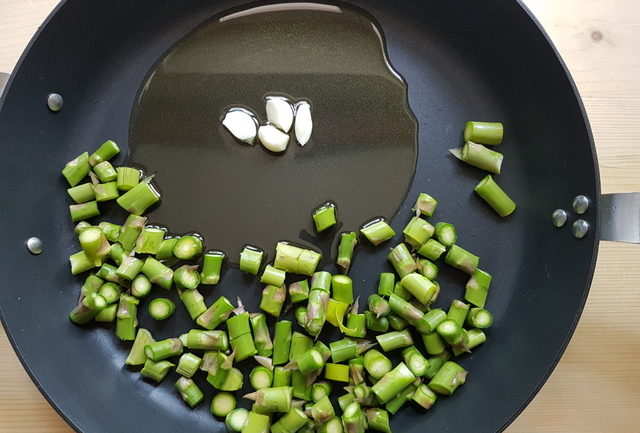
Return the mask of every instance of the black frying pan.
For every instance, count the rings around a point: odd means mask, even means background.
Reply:
[[[453,1],[351,1],[371,14],[384,30],[390,62],[408,83],[408,101],[418,122],[419,151],[416,171],[403,203],[387,216],[399,232],[404,225],[417,192],[427,191],[441,199],[436,218],[456,223],[465,247],[482,256],[482,267],[493,273],[495,281],[488,304],[497,319],[485,346],[459,361],[471,371],[467,383],[453,399],[443,398],[428,412],[408,407],[392,420],[396,431],[494,432],[506,428],[544,383],[566,346],[584,305],[595,264],[600,228],[600,198],[596,156],[584,109],[566,69],[545,34],[527,10],[516,1],[489,0],[481,2]],[[246,4],[242,1],[134,1],[99,2],[66,1],[57,8],[32,41],[9,80],[0,111],[0,140],[3,152],[0,189],[4,252],[0,264],[5,283],[0,298],[4,328],[29,374],[57,411],[79,432],[146,431],[223,431],[224,425],[210,416],[207,402],[191,412],[176,395],[171,377],[158,387],[140,379],[138,374],[122,367],[128,345],[117,342],[110,327],[84,329],[71,324],[66,316],[78,299],[79,280],[69,275],[66,257],[77,249],[65,201],[65,185],[58,172],[66,161],[112,137],[126,152],[131,112],[140,86],[151,68],[171,46],[207,19]],[[507,138],[503,148],[508,162],[499,180],[520,205],[513,216],[501,220],[470,192],[482,173],[447,157],[447,149],[459,145],[462,124],[471,119],[499,119],[507,125]],[[591,198],[591,205],[584,217],[592,226],[586,237],[576,241],[569,228],[555,229],[549,221],[549,212],[558,207],[569,209],[573,198],[580,193]],[[385,266],[386,249],[362,248],[351,273],[364,296],[375,287],[377,275]],[[250,309],[256,309],[259,285],[230,268],[218,289],[206,292],[207,304],[218,294],[243,295]],[[156,325],[142,312],[140,322],[162,338],[187,330],[190,322],[181,311],[168,325]],[[463,275],[443,270],[441,305],[462,296]],[[64,110],[54,114],[46,109],[46,96],[53,91],[64,95]],[[23,246],[29,236],[38,236],[44,241],[44,253],[31,256]],[[172,173],[159,173],[160,184],[171,181]],[[106,215],[121,219],[121,212]]]

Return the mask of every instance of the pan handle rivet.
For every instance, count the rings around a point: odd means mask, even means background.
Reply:
[[[47,97],[47,105],[50,110],[54,112],[57,112],[61,110],[63,106],[64,102],[63,98],[60,94],[54,93],[50,93]]]
[[[579,239],[583,238],[587,235],[589,228],[589,224],[586,220],[578,219],[573,223],[572,228],[572,232],[575,238]]]
[[[564,226],[567,220],[568,216],[566,211],[562,209],[557,209],[552,212],[551,219],[554,226],[559,228],[560,227]]]
[[[572,206],[575,213],[580,214],[580,215],[585,213],[589,207],[590,201],[586,196],[583,195],[579,195],[574,198]]]
[[[26,246],[29,252],[35,255],[37,255],[41,253],[43,249],[43,243],[41,239],[37,237],[30,237],[26,242]]]

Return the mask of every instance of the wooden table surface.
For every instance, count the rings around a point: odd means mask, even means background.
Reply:
[[[562,432],[603,433],[640,432],[640,291],[640,246],[602,242],[593,284],[582,318],[564,356],[548,381],[533,401],[508,429],[508,433]],[[603,193],[640,191],[640,133],[637,125],[640,120],[640,3],[636,0],[524,0],[551,37],[572,73],[586,106],[597,146]],[[2,329],[0,329],[0,432],[22,433],[27,432],[68,433],[72,431],[43,398],[21,367]],[[32,35],[57,2],[53,0],[0,0],[0,71],[10,72]]]

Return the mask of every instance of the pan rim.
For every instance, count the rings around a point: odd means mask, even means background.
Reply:
[[[592,157],[596,195],[593,199],[595,210],[595,221],[592,242],[592,257],[586,281],[586,286],[571,324],[566,330],[566,334],[553,360],[548,366],[542,377],[512,415],[498,428],[497,432],[502,432],[518,417],[531,402],[548,380],[567,348],[583,312],[592,284],[599,251],[601,223],[601,211],[600,206],[601,184],[597,153],[592,131],[583,100],[572,76],[567,66],[552,40],[540,22],[529,8],[524,4],[523,0],[513,0],[535,25],[540,33],[544,38],[567,78],[573,92],[585,126]],[[48,403],[73,430],[79,433],[85,433],[70,417],[65,414],[42,386],[23,355],[7,323],[0,304],[0,320],[8,340],[23,368],[33,383]],[[34,44],[38,39],[61,9],[67,4],[68,0],[61,0],[52,10],[34,34],[20,56],[9,76],[7,83],[0,97],[0,114],[15,77]]]

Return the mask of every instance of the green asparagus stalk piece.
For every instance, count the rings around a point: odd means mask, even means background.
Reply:
[[[200,273],[198,271],[198,265],[182,265],[174,271],[173,276],[173,282],[175,283],[176,287],[182,290],[194,290],[199,286],[201,281],[200,277]]]
[[[314,226],[317,233],[320,233],[336,225],[337,221],[336,212],[336,208],[335,204],[331,202],[327,202],[314,210],[312,214],[312,218],[314,222]]]
[[[100,228],[109,242],[117,242],[121,228],[121,226],[119,225],[107,222],[100,222],[98,227]]]
[[[486,336],[481,329],[471,329],[467,331],[467,340],[466,345],[458,346],[452,348],[453,353],[456,357],[462,354],[462,353],[469,352],[474,348],[482,344],[486,341]]]
[[[479,257],[474,255],[457,245],[454,245],[450,247],[445,258],[445,262],[450,265],[465,272],[470,275],[474,274],[477,268],[479,261]]]
[[[383,242],[388,240],[392,238],[396,233],[386,221],[382,218],[377,218],[366,223],[360,230],[363,236],[369,240],[372,244],[377,246]]]
[[[100,215],[99,209],[96,201],[89,201],[81,204],[69,205],[70,214],[72,221],[76,222],[84,220]]]
[[[191,378],[197,371],[200,367],[203,359],[191,353],[184,353],[180,358],[175,372],[186,378]]]
[[[179,239],[179,237],[169,237],[164,239],[163,239],[157,252],[155,256],[156,260],[162,261],[166,261],[170,259],[175,259],[173,252],[175,245]]]
[[[336,261],[337,265],[341,267],[344,273],[347,273],[350,267],[354,252],[355,247],[357,244],[357,234],[354,232],[347,232],[340,235],[340,241],[338,247],[338,253]]]
[[[374,430],[385,433],[391,433],[391,431],[388,412],[386,410],[379,408],[367,408],[365,411],[365,415],[369,429]]]
[[[143,328],[139,328],[135,339],[131,349],[125,361],[125,365],[131,365],[133,366],[145,364],[147,357],[145,353],[145,346],[155,342],[150,332]]]
[[[273,375],[272,386],[275,387],[287,386],[291,386],[292,370],[288,370],[281,366],[276,366],[273,371]]]
[[[270,413],[273,412],[282,412],[286,413],[290,411],[292,407],[292,398],[293,396],[291,387],[282,387],[276,388],[273,387],[260,389],[252,393],[244,395],[244,398],[254,401],[256,406],[262,411]]]
[[[256,275],[258,274],[262,261],[264,255],[263,251],[255,247],[248,245],[246,245],[240,255],[240,259],[239,266],[241,271]]]
[[[438,332],[434,330],[434,332],[427,334],[422,335],[423,342],[427,353],[431,355],[438,355],[442,353],[446,350],[446,346],[444,341]]]
[[[246,423],[248,417],[249,411],[243,408],[236,408],[227,414],[225,418],[225,424],[228,432],[240,432],[243,428]]]
[[[99,312],[94,318],[94,322],[111,323],[115,322],[116,317],[117,309],[118,305],[115,303],[109,305]]]
[[[94,152],[91,155],[88,159],[89,164],[94,167],[103,161],[107,161],[119,154],[120,150],[118,146],[115,142],[111,140],[107,140]]]
[[[366,335],[366,318],[365,314],[358,314],[352,313],[347,315],[347,328],[344,332],[346,336],[357,338],[364,338]]]
[[[420,254],[428,259],[434,261],[438,259],[446,251],[446,247],[442,244],[434,239],[430,239],[416,251]]]
[[[431,303],[433,297],[436,293],[436,287],[428,278],[416,273],[411,273],[404,276],[401,280],[401,285],[405,288],[420,302],[427,305]]]
[[[226,392],[218,392],[213,398],[211,404],[211,411],[213,415],[221,417],[225,417],[235,410],[236,406],[236,399],[232,393]]]
[[[137,307],[139,300],[132,296],[123,294],[120,299],[116,317],[116,335],[122,340],[134,340],[138,323],[137,318]]]
[[[347,365],[331,363],[326,363],[324,370],[324,377],[329,380],[348,383],[349,381],[349,366]]]
[[[98,292],[106,301],[108,304],[112,304],[118,301],[121,295],[120,287],[116,284],[111,282],[105,282],[101,287]]]
[[[136,242],[146,223],[147,218],[145,217],[134,215],[129,215],[122,226],[118,241],[122,246],[124,250],[130,251],[135,248]]]
[[[468,313],[466,318],[466,322],[470,327],[482,329],[489,328],[493,323],[493,317],[490,311],[483,308],[479,308],[471,308]]]
[[[96,202],[101,202],[113,200],[119,197],[119,193],[116,182],[109,182],[105,183],[101,183],[95,184],[93,186]]]
[[[229,347],[229,343],[227,335],[224,331],[218,330],[207,331],[192,329],[187,334],[187,341],[186,346],[190,349],[217,350],[226,351]]]
[[[437,393],[445,395],[452,395],[455,390],[461,385],[465,383],[467,375],[467,371],[459,365],[451,361],[444,362],[444,364],[428,384],[429,388]]]
[[[97,176],[100,180],[103,183],[116,181],[117,177],[117,173],[116,170],[111,163],[107,161],[104,161],[97,164],[93,167],[93,171]]]
[[[485,304],[492,278],[490,274],[477,268],[466,284],[465,299],[478,307],[483,308]]]
[[[342,418],[344,429],[346,433],[364,433],[366,428],[365,423],[365,418],[360,406],[357,402],[351,402],[346,408],[343,413]]]
[[[141,268],[141,272],[148,277],[151,282],[169,290],[173,281],[173,270],[157,260],[150,256],[145,259],[143,267]]]
[[[142,176],[141,171],[131,167],[119,167],[116,169],[117,175],[116,181],[117,187],[120,191],[129,191],[139,183]]]
[[[262,292],[262,297],[260,305],[260,309],[275,317],[279,317],[286,297],[286,288],[284,284],[280,286],[266,285]]]
[[[503,160],[503,155],[500,153],[489,149],[481,144],[475,143],[471,141],[466,141],[461,149],[457,148],[450,149],[450,153],[462,161],[470,165],[496,174],[500,174]]]
[[[429,366],[429,362],[415,346],[411,346],[406,348],[402,351],[402,357],[404,362],[412,373],[417,377],[421,377],[425,375],[427,370]]]
[[[273,365],[280,365],[289,362],[289,357],[292,335],[291,331],[292,329],[292,322],[285,320],[281,320],[275,324],[274,342]]]
[[[75,203],[80,204],[90,201],[95,200],[95,195],[92,183],[86,182],[88,183],[79,184],[74,187],[67,189],[69,196],[73,199]]]
[[[253,368],[251,372],[249,377],[251,386],[256,390],[272,387],[273,376],[272,371],[265,367],[260,365]]]
[[[269,433],[270,429],[271,419],[269,416],[250,411],[248,414],[247,419],[240,433]]]
[[[208,330],[213,330],[225,321],[226,321],[233,311],[235,307],[231,303],[225,296],[221,296],[205,311],[203,310],[197,317],[196,323],[200,326]],[[202,305],[204,305],[203,301]]]
[[[130,190],[126,192],[117,199],[117,203],[128,212],[135,215],[141,215],[152,205],[156,203],[160,200],[161,196],[159,192],[151,182],[153,178],[144,179]]]
[[[469,310],[470,308],[469,304],[465,304],[465,303],[458,300],[453,300],[447,313],[447,319],[452,320],[460,327],[463,326]]]
[[[364,354],[363,363],[364,367],[371,377],[375,379],[380,379],[386,374],[391,371],[392,367],[391,361],[383,354],[377,350],[371,349]]]
[[[109,253],[110,251],[110,247],[109,243],[101,229],[97,227],[89,227],[81,232],[78,237],[80,245],[87,258],[93,261],[95,266],[100,266]]]
[[[428,217],[431,217],[435,211],[438,205],[438,203],[436,199],[425,193],[420,193],[413,208],[416,213],[416,216],[421,215]]]
[[[204,297],[199,293],[197,289],[192,290],[186,290],[179,293],[180,298],[187,310],[192,320],[197,320],[201,315],[207,311],[207,308],[204,301]],[[218,325],[213,326],[215,315],[211,313],[213,317],[208,317],[197,323],[201,326],[207,329],[213,329]]]
[[[164,298],[157,298],[152,300],[149,304],[148,309],[149,314],[153,319],[158,320],[165,320],[173,314],[175,310],[175,305],[170,299]]]
[[[417,267],[417,271],[422,275],[428,279],[432,281],[438,276],[438,266],[432,262],[426,259],[418,259],[416,262]]]
[[[378,295],[383,296],[388,296],[393,293],[393,291],[395,284],[395,275],[392,273],[381,273],[379,279],[379,283],[377,291]]]
[[[478,183],[474,189],[475,192],[483,199],[502,217],[506,217],[515,211],[516,207],[515,203],[494,181],[491,175],[488,175]]]
[[[175,384],[176,389],[178,390],[183,400],[192,408],[199,404],[204,398],[204,394],[202,392],[192,379],[184,377],[180,377]]]
[[[161,382],[166,376],[171,368],[174,367],[174,364],[168,361],[164,360],[157,362],[147,359],[144,364],[144,366],[140,372],[143,377],[151,379],[157,382]]]
[[[414,401],[424,408],[427,409],[431,408],[437,399],[437,395],[425,384],[420,384],[417,388],[413,395],[412,400]]]
[[[306,425],[309,420],[305,412],[298,408],[292,408],[288,413],[284,415],[275,423],[271,427],[271,433],[295,433],[299,431],[302,427]]]
[[[364,313],[366,320],[366,327],[370,330],[376,332],[380,332],[384,333],[388,331],[389,327],[389,322],[388,318],[384,316],[380,317],[377,317],[376,314],[370,311],[365,311]]]
[[[255,345],[259,356],[271,357],[273,350],[273,344],[268,329],[265,315],[261,313],[254,313],[249,316],[253,332]]]
[[[405,244],[401,243],[392,249],[389,254],[388,257],[389,262],[393,265],[396,271],[401,278],[413,272],[418,268],[415,261]]]
[[[81,181],[89,174],[91,168],[89,164],[89,156],[87,152],[84,152],[74,159],[66,163],[65,167],[62,171],[62,174],[66,179],[71,187],[74,187]]]
[[[132,281],[140,272],[144,264],[142,260],[132,256],[125,256],[122,260],[119,266],[116,271],[116,275],[126,280]]]
[[[490,122],[470,121],[465,124],[464,137],[465,141],[471,141],[491,145],[497,145],[502,142],[504,129],[502,123],[498,122]]]
[[[164,239],[166,232],[166,230],[156,227],[145,227],[142,231],[136,242],[135,252],[141,254],[157,254]]]
[[[289,284],[288,290],[290,297],[292,303],[296,303],[308,300],[309,292],[309,287],[308,280],[303,280],[299,281]]]
[[[428,222],[417,216],[413,216],[402,232],[406,243],[407,243],[416,249],[423,245],[427,240],[431,238],[434,233],[434,227]]]
[[[219,283],[222,265],[226,256],[224,252],[220,251],[209,251],[204,254],[202,271],[201,274],[201,283],[207,285],[214,285]]]
[[[311,409],[311,413],[312,417],[317,423],[322,424],[328,421],[336,415],[328,395],[326,395],[319,399],[318,399]]]
[[[89,292],[71,312],[69,316],[71,321],[77,324],[84,324],[88,323],[95,318],[98,313],[107,307],[108,303],[102,296],[94,292]]]
[[[415,377],[404,363],[399,363],[394,369],[384,375],[377,383],[372,386],[372,390],[380,400],[382,403],[386,403],[396,396],[399,392],[405,388],[415,380]]]
[[[153,342],[144,346],[144,351],[147,358],[155,362],[171,357],[181,355],[183,352],[183,344],[179,338],[170,338],[164,340]]]

